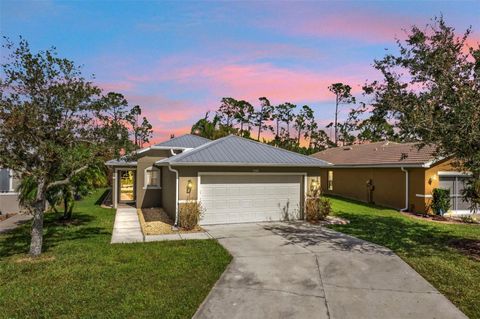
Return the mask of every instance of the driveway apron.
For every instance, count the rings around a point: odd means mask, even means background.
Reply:
[[[233,255],[234,259],[198,310],[193,318],[356,318],[467,318],[453,304],[390,250],[322,227],[300,223],[266,223],[210,226],[206,228],[210,235],[217,239]]]

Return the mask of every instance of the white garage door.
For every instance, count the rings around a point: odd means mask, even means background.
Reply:
[[[295,219],[299,217],[302,176],[298,175],[203,175],[200,177],[199,198],[205,210],[205,213],[200,224],[217,224],[283,220],[287,214],[290,219]]]

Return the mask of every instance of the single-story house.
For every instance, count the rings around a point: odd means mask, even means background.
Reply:
[[[468,175],[457,170],[452,164],[452,159],[438,159],[433,155],[434,147],[425,147],[420,150],[412,143],[377,142],[373,143],[332,148],[313,154],[312,157],[332,163],[332,167],[325,169],[321,169],[321,185],[325,193],[376,204],[388,207],[420,213],[428,212],[431,202],[433,188],[440,188],[449,189],[451,196],[451,214],[469,214],[469,203],[463,200],[461,193]]]
[[[199,201],[205,211],[201,224],[216,224],[284,220],[302,217],[304,200],[309,188],[319,184],[320,168],[330,166],[327,162],[233,135],[212,141],[195,135],[187,134],[137,151],[135,160],[120,159],[109,161],[105,164],[113,169],[112,194],[113,207],[129,204],[138,208],[161,207],[173,220],[178,221],[179,206],[189,201]]]
[[[13,171],[9,169],[5,168],[0,168],[0,214],[15,213],[19,213],[20,209],[18,198],[18,193],[16,192],[19,182],[14,176]]]

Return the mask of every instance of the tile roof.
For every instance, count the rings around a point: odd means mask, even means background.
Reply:
[[[175,137],[166,141],[156,144],[153,146],[162,147],[168,147],[191,148],[195,148],[207,143],[212,142],[209,139],[195,135],[191,134],[187,134],[177,137]]]
[[[157,164],[188,165],[234,166],[304,166],[319,167],[330,166],[327,162],[286,150],[269,145],[233,135],[216,140],[192,150],[184,152],[178,155],[158,161]]]
[[[373,143],[331,148],[314,154],[311,156],[329,162],[337,166],[400,166],[404,165],[417,166],[422,166],[436,159],[433,154],[435,149],[433,146],[426,146],[419,150],[414,143],[403,143],[387,142],[386,141]]]

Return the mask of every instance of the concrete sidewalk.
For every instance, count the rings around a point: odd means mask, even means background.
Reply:
[[[407,319],[426,318],[438,319],[467,318],[461,311],[401,259],[388,249],[317,225],[299,223],[269,223],[209,226],[205,229],[222,244],[232,254],[234,258],[195,315],[196,319],[286,318],[363,319]]]
[[[138,217],[136,208],[118,208],[116,214],[114,226],[112,236],[111,243],[124,243],[143,242],[144,238]]]
[[[30,219],[31,221],[32,216],[28,214],[17,214],[5,220],[0,222],[0,233],[5,233],[14,229],[25,223],[27,223]]]

